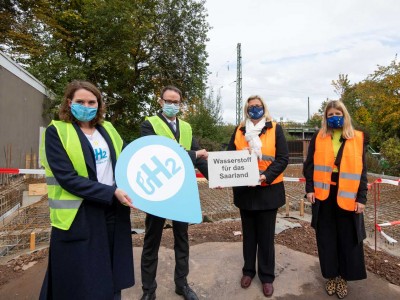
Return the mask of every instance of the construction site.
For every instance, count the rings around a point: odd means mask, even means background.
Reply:
[[[0,242],[0,293],[4,299],[37,299],[46,270],[51,230],[44,175],[3,175],[0,192],[1,214],[0,225],[1,229]],[[201,299],[259,299],[257,283],[249,291],[235,290],[241,256],[241,229],[239,211],[233,204],[232,188],[210,189],[205,178],[197,178],[203,217],[203,223],[190,226],[189,237],[191,248],[191,277],[197,284],[195,288],[202,293]],[[321,287],[324,283],[317,264],[317,254],[314,230],[310,226],[311,206],[304,200],[304,183],[301,172],[303,167],[299,164],[290,164],[284,174],[286,194],[286,203],[278,212],[277,227],[284,231],[276,232],[276,243],[278,266],[276,271],[277,281],[277,296],[281,295],[283,299],[320,299],[326,295]],[[369,185],[368,202],[364,213],[367,235],[364,245],[366,265],[369,275],[366,283],[360,281],[353,285],[354,290],[349,294],[349,299],[396,299],[400,293],[400,247],[398,242],[400,238],[400,227],[396,226],[400,217],[400,209],[398,205],[400,194],[399,179],[368,174]],[[142,294],[139,276],[140,256],[143,244],[145,212],[131,209],[132,237],[137,284],[123,292],[123,299],[136,299]],[[174,239],[171,228],[171,221],[167,220],[160,250],[160,274],[168,274],[172,272]],[[166,275],[160,276],[160,299],[178,299],[170,289],[172,277]],[[213,286],[213,278],[219,274],[218,269],[222,268],[221,264],[227,269],[223,276],[226,288],[221,289],[219,284]],[[210,247],[214,250],[211,256]],[[305,276],[298,276],[299,272]]]
[[[32,251],[36,248],[48,245],[51,230],[44,175],[12,175],[2,174],[2,183],[0,189],[0,255],[5,256],[17,253],[22,250]],[[368,200],[365,215],[365,221],[367,234],[375,239],[377,248],[384,246],[389,252],[400,253],[400,226],[396,226],[400,219],[400,206],[398,205],[400,197],[400,188],[398,179],[383,178],[378,175],[369,174],[369,187]],[[203,215],[206,220],[216,221],[226,219],[239,217],[239,211],[233,204],[232,190],[228,188],[220,189],[209,189],[207,181],[198,178],[198,184]],[[297,164],[292,164],[285,170],[286,205],[281,208],[281,212],[289,216],[311,213],[310,205],[304,201],[304,182],[302,182],[301,165]],[[143,232],[145,213],[137,210],[132,210],[131,214],[132,232]]]

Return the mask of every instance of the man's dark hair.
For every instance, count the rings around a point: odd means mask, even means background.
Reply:
[[[172,85],[167,85],[169,86],[166,86],[162,89],[160,94],[160,98],[163,99],[163,96],[166,91],[170,90],[175,92],[179,94],[180,95],[180,99],[182,102],[182,94],[181,90],[180,90],[176,87]]]

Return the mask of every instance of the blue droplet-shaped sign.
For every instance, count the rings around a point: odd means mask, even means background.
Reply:
[[[117,186],[127,192],[133,201],[133,205],[144,212],[164,218],[179,221],[191,223],[201,223],[202,219],[201,209],[197,182],[193,165],[188,153],[174,140],[161,136],[152,135],[137,139],[128,145],[122,152],[117,160],[115,175]]]

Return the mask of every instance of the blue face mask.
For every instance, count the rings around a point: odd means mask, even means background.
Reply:
[[[163,111],[166,116],[171,118],[172,117],[176,116],[176,115],[179,111],[179,105],[171,104],[164,103],[163,110]]]
[[[247,111],[250,117],[250,118],[255,120],[259,119],[264,115],[264,111],[263,107],[252,106],[254,107],[250,107]]]
[[[328,127],[336,129],[338,128],[342,128],[344,123],[344,117],[342,116],[334,116],[327,118],[327,123]]]
[[[88,122],[95,118],[97,113],[97,108],[86,107],[86,106],[76,103],[72,103],[71,108],[71,112],[74,117],[78,120],[82,122]]]

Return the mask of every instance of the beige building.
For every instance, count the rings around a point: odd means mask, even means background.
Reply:
[[[45,104],[45,100],[49,98],[50,93],[43,84],[34,77],[4,53],[0,51],[0,168],[24,168],[37,166],[40,136],[41,131],[51,121],[43,116],[43,108]]]

